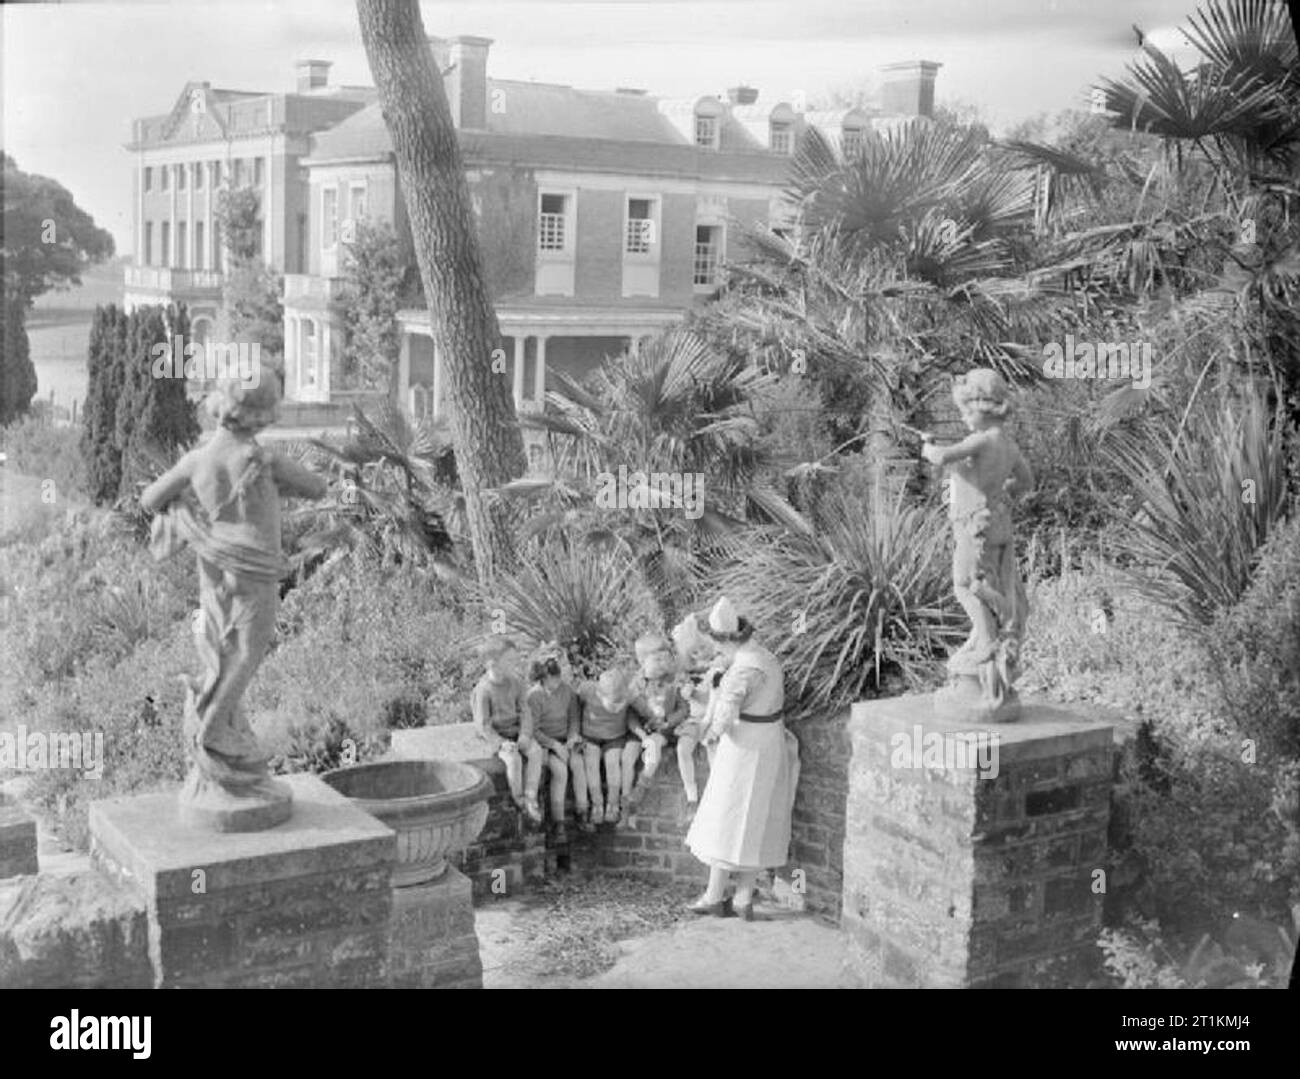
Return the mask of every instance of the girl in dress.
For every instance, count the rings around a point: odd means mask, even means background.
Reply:
[[[723,596],[710,612],[704,631],[714,641],[725,670],[710,700],[705,739],[718,741],[711,772],[686,841],[687,848],[711,869],[706,892],[687,908],[696,914],[726,916],[734,913],[753,921],[753,890],[759,871],[782,866],[788,861],[793,803],[799,772],[798,744],[781,720],[784,703],[783,674],[778,658],[753,639],[753,626]],[[735,895],[729,900],[725,891],[732,873],[735,877]]]

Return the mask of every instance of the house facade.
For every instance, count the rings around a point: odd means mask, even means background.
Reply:
[[[659,100],[640,90],[597,91],[488,77],[489,39],[429,40],[443,78],[467,173],[485,266],[502,337],[501,352],[519,411],[540,410],[550,370],[580,377],[630,344],[670,326],[716,290],[723,264],[738,255],[742,228],[753,225],[789,228],[793,214],[781,196],[791,155],[804,128],[813,122],[846,148],[881,115],[857,110],[818,114],[796,112],[788,102],[765,107],[747,86],[686,101]],[[285,275],[285,390],[290,399],[326,401],[338,390],[345,315],[338,300],[346,243],[360,220],[389,223],[409,253],[411,240],[389,135],[377,103],[315,136],[304,164],[308,177],[310,214],[306,271]],[[401,353],[393,394],[411,416],[439,420],[446,410],[446,387],[426,308],[400,311]],[[894,81],[910,78],[918,105],[937,65],[909,65]]]
[[[302,272],[307,265],[308,188],[301,162],[313,133],[332,127],[376,98],[371,88],[330,86],[327,61],[308,60],[298,63],[297,92],[280,94],[215,89],[207,82],[187,83],[167,114],[134,120],[128,150],[133,156],[134,263],[125,268],[123,303],[126,308],[183,301],[190,309],[194,339],[204,341],[212,331],[221,299],[224,251],[217,211],[222,189],[250,187],[261,196],[260,250],[268,265],[280,272]]]
[[[489,39],[466,36],[429,41],[443,79],[469,182],[487,280],[502,336],[500,351],[518,411],[540,410],[550,371],[582,377],[606,358],[672,325],[716,290],[725,263],[739,256],[742,230],[750,226],[791,227],[794,213],[781,196],[792,154],[806,128],[816,126],[848,153],[868,128],[931,112],[936,64],[920,61],[885,68],[883,108],[809,112],[790,102],[763,103],[749,86],[687,100],[660,99],[633,88],[598,91],[488,76]],[[413,249],[391,141],[373,88],[331,86],[326,60],[300,61],[296,93],[275,94],[220,90],[200,81],[187,84],[167,114],[135,120],[128,149],[135,157],[135,262],[125,270],[124,305],[183,302],[190,308],[195,340],[210,335],[221,300],[224,257],[217,211],[220,190],[250,186],[261,195],[261,251],[268,265],[284,274],[285,397],[299,408],[330,414],[355,395],[341,377],[347,325],[340,298],[347,246],[359,221],[390,224],[411,261]],[[411,417],[438,420],[446,413],[446,383],[425,307],[400,311],[401,351],[391,396]]]

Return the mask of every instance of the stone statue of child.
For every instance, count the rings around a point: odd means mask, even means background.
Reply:
[[[279,603],[279,582],[289,568],[281,549],[281,495],[321,498],[328,488],[325,479],[283,455],[261,447],[254,434],[277,419],[279,379],[274,374],[253,386],[233,381],[221,384],[208,398],[207,407],[219,424],[214,435],[189,452],[141,494],[143,508],[160,512],[153,525],[153,553],[160,559],[187,543],[197,554],[201,606],[196,613],[195,638],[203,670],[199,679],[188,681],[184,731],[192,768],[180,794],[181,818],[187,823],[217,831],[257,831],[282,822],[291,814],[290,788],[269,778],[268,761],[242,711],[241,700],[273,637]]]
[[[953,571],[955,595],[972,622],[971,636],[949,660],[949,685],[935,697],[937,710],[975,720],[1003,722],[1017,718],[1018,704],[1014,688],[1028,607],[1026,593],[1016,565],[1010,499],[1032,487],[1033,474],[1015,443],[1001,428],[1010,410],[1007,386],[995,371],[981,367],[955,379],[953,397],[971,434],[953,445],[941,446],[927,439],[921,452],[928,462],[950,467],[950,514],[955,540]]]

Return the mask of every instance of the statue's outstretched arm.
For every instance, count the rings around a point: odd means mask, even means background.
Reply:
[[[193,451],[182,456],[178,462],[152,483],[142,493],[140,499],[142,507],[149,512],[161,511],[181,494],[190,483],[193,460]]]
[[[987,435],[983,432],[975,432],[958,442],[948,446],[940,446],[936,444],[930,443],[931,449],[926,452],[927,458],[937,464],[945,465],[960,460],[976,456],[984,447],[987,441]]]
[[[327,492],[328,485],[326,479],[283,454],[276,453],[272,457],[272,465],[275,482],[283,494],[314,499],[322,498]]]

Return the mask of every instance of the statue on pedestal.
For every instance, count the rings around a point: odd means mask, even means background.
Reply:
[[[955,595],[972,622],[971,635],[948,662],[949,683],[935,695],[936,713],[977,722],[1009,722],[1019,717],[1019,703],[1014,687],[1028,608],[1027,595],[1016,564],[1010,501],[1033,486],[1032,472],[1015,443],[1001,428],[1010,410],[1008,389],[996,371],[981,367],[955,379],[953,397],[971,434],[951,446],[938,446],[927,436],[921,452],[927,461],[950,468],[949,513],[955,536],[953,571]]]
[[[151,541],[154,558],[162,559],[187,544],[197,555],[201,599],[193,627],[203,672],[197,680],[187,680],[184,732],[191,769],[180,794],[180,816],[183,822],[212,831],[253,832],[280,824],[292,814],[289,786],[270,778],[268,760],[242,711],[241,700],[273,637],[279,603],[279,583],[289,568],[281,549],[281,495],[321,498],[327,489],[326,480],[282,454],[267,450],[256,441],[255,433],[276,420],[279,397],[278,377],[273,374],[254,385],[233,381],[224,383],[208,397],[207,407],[219,426],[209,440],[187,453],[142,493],[141,505],[156,512]]]

